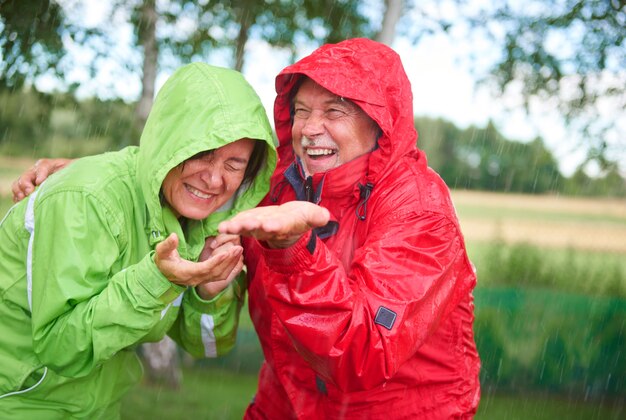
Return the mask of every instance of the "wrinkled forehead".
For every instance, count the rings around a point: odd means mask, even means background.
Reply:
[[[292,106],[304,99],[304,93],[310,96],[313,96],[317,99],[321,99],[324,104],[332,105],[336,104],[351,108],[363,112],[359,106],[352,101],[334,93],[324,87],[309,77],[302,75],[298,81],[294,85],[291,92],[291,96],[290,105]]]

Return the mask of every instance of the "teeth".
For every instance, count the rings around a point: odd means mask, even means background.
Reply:
[[[334,150],[330,149],[307,149],[307,154],[311,156],[315,156],[328,155],[334,154]]]
[[[207,199],[211,197],[211,195],[203,193],[200,191],[189,185],[186,185],[187,190],[196,196],[203,199]]]

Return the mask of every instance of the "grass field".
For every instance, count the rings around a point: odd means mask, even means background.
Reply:
[[[124,398],[122,405],[123,419],[151,418],[163,420],[174,420],[185,418],[220,420],[241,419],[247,405],[254,394],[256,387],[256,374],[235,373],[218,369],[193,369],[187,368],[184,372],[184,380],[181,389],[175,390],[143,384],[137,387]],[[504,419],[509,420],[550,420],[558,418],[572,420],[618,420],[623,418],[624,410],[623,403],[611,401],[583,401],[561,397],[538,395],[488,395],[484,389],[476,420]]]
[[[561,249],[568,248],[587,251],[626,254],[626,200],[589,198],[577,198],[558,196],[542,196],[464,191],[453,191],[453,198],[465,237],[470,244],[476,242],[491,242],[497,238],[507,243],[516,243],[523,242],[543,247]]]

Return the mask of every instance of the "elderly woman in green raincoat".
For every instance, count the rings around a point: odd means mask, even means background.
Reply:
[[[0,411],[2,418],[109,418],[119,416],[120,398],[140,378],[142,371],[134,347],[140,343],[160,340],[166,333],[195,357],[214,357],[224,354],[234,346],[238,321],[246,287],[242,269],[242,249],[236,236],[217,235],[217,223],[242,210],[254,207],[267,193],[270,176],[277,163],[271,128],[260,100],[248,83],[235,71],[194,63],[178,69],[160,90],[138,146],[77,160],[67,169],[49,178],[32,196],[11,208],[0,224]]]

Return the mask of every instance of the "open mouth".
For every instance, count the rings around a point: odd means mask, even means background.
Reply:
[[[337,152],[336,150],[332,149],[327,149],[317,148],[315,149],[306,149],[306,153],[308,157],[315,160],[315,159],[319,159],[331,156],[336,154]]]
[[[211,195],[203,192],[195,188],[188,184],[184,184],[187,191],[191,193],[193,195],[197,197],[202,199],[206,199],[211,198]]]

